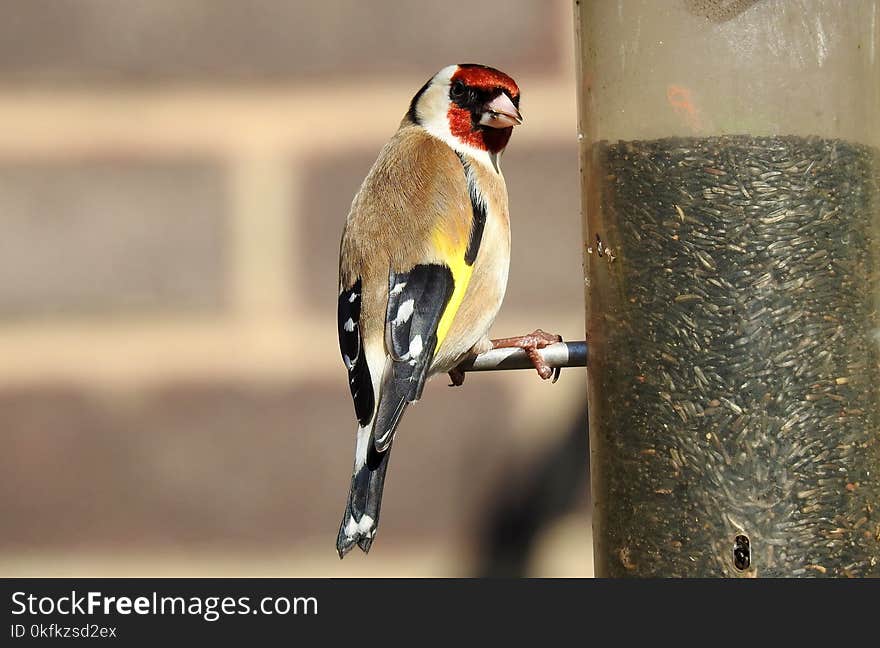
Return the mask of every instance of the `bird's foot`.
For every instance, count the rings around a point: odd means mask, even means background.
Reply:
[[[557,367],[554,371],[543,359],[539,351],[549,345],[563,341],[562,336],[547,333],[538,328],[533,332],[526,335],[515,337],[492,340],[492,348],[523,348],[541,378],[545,380],[553,377],[554,384],[560,375],[561,368]]]
[[[449,377],[451,381],[450,387],[457,387],[463,385],[465,380],[465,372],[458,367],[456,367],[448,372]]]

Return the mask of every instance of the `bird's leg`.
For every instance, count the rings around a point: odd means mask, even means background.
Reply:
[[[554,370],[545,363],[538,350],[555,343],[563,341],[561,336],[546,333],[540,328],[531,333],[521,336],[491,340],[493,349],[502,348],[521,348],[525,351],[541,378],[546,380],[554,375]],[[555,381],[559,374],[559,370],[557,367]]]
[[[454,387],[460,386],[464,384],[465,376],[465,372],[460,369],[459,367],[455,367],[448,372],[449,377],[452,382],[449,386]]]

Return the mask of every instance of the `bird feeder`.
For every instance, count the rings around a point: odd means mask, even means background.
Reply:
[[[588,344],[588,389],[596,576],[748,576],[880,576],[880,354],[878,350],[878,226],[880,222],[880,0],[575,0]]]

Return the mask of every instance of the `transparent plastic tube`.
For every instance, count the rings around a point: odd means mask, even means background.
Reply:
[[[880,358],[878,332],[880,190],[880,0],[580,0],[575,2],[579,66],[578,72],[583,203],[594,541],[597,576],[880,576]]]

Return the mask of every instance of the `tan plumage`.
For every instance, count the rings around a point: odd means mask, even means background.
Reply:
[[[406,406],[419,398],[426,377],[454,369],[468,353],[490,349],[488,333],[500,307],[506,288],[510,251],[510,234],[506,186],[498,162],[514,124],[521,120],[516,106],[520,94],[513,80],[502,73],[482,66],[451,66],[438,73],[418,93],[397,132],[383,148],[353,201],[340,246],[339,311],[340,341],[360,425],[350,495],[336,544],[341,557],[356,544],[368,551],[377,527],[382,488],[395,429]]]
[[[369,341],[383,340],[388,292],[387,280],[389,267],[401,273],[418,264],[436,262],[457,265],[457,257],[463,258],[470,238],[473,216],[470,196],[461,161],[449,146],[406,118],[398,131],[383,149],[355,198],[343,233],[340,255],[340,288],[350,288],[359,276],[364,284],[360,330]],[[496,316],[505,292],[510,252],[510,230],[506,187],[503,175],[484,168],[471,155],[467,155],[488,206],[487,226],[471,276],[466,281],[463,298],[448,332],[436,350],[431,374],[448,372],[477,344],[479,352],[488,349],[488,330]]]

